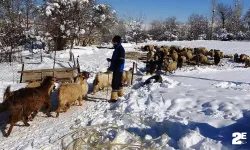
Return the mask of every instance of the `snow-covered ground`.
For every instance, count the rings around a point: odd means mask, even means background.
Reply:
[[[125,96],[119,99],[116,104],[110,104],[106,102],[106,92],[101,92],[94,95],[89,94],[89,100],[84,103],[83,107],[75,106],[71,107],[67,113],[62,113],[59,118],[47,118],[44,113],[39,113],[33,122],[30,122],[31,127],[24,127],[21,121],[14,128],[11,135],[7,139],[0,133],[0,149],[60,149],[64,148],[76,138],[75,133],[87,135],[87,131],[92,133],[92,129],[96,129],[103,141],[109,141],[113,143],[148,146],[148,149],[174,149],[189,150],[193,149],[198,150],[250,149],[250,80],[250,69],[243,68],[244,64],[237,64],[228,59],[223,59],[220,66],[185,67],[171,75],[163,75],[164,83],[158,83],[142,86],[142,84],[149,76],[144,76],[145,64],[139,63],[139,70],[136,74],[136,79],[133,85],[125,88]],[[106,58],[112,56],[112,50],[108,49],[98,49],[95,47],[79,47],[72,52],[78,55],[82,70],[86,70],[91,72],[91,77],[88,81],[91,87],[95,73],[99,71],[104,71],[107,67]],[[250,54],[250,42],[198,41],[177,41],[173,42],[148,42],[161,45],[174,45],[194,47],[205,47],[209,49],[221,49],[225,54],[243,53]],[[232,132],[247,132],[247,143],[239,146],[232,146]],[[0,103],[2,99],[2,92],[8,85],[13,83],[12,90],[25,86],[25,84],[14,84],[11,72],[0,85]],[[68,55],[69,51],[62,51],[57,54],[58,58],[63,61],[57,64],[57,67],[67,66]],[[37,65],[37,68],[51,68],[53,60],[51,56],[49,55],[44,57],[44,63]],[[2,134],[9,127],[6,123],[7,114],[0,114],[0,122]],[[134,48],[139,46],[126,44],[126,51],[134,51]],[[8,71],[19,70],[20,66],[16,64]],[[56,93],[53,93],[53,104],[56,109]],[[128,60],[126,64],[126,68],[132,67],[132,61]],[[6,68],[6,64],[0,64],[1,67]],[[51,115],[55,116],[54,111]]]

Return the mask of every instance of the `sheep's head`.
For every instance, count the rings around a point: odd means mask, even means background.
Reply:
[[[85,79],[88,79],[90,77],[90,73],[86,71],[83,71],[82,74]]]
[[[54,85],[54,84],[57,80],[57,78],[55,77],[49,76],[45,76],[42,81],[41,84],[41,86],[46,85],[52,85],[50,86]]]

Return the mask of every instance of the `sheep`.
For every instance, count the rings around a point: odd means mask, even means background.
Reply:
[[[210,63],[208,59],[205,55],[201,54],[197,54],[199,55],[195,55],[192,60],[196,62],[196,66],[197,64],[199,67],[200,63],[202,64],[211,65],[211,61]]]
[[[147,54],[147,61],[151,61],[149,60],[153,59],[154,55],[154,52],[153,51],[149,51]]]
[[[192,52],[190,51],[185,52],[185,51],[181,53],[181,55],[186,57],[186,61],[190,61],[193,57]]]
[[[178,59],[178,55],[176,51],[173,51],[172,55],[171,56],[174,61],[177,61]]]
[[[33,81],[29,83],[28,84],[26,87],[27,88],[32,88],[39,87],[41,84],[40,83],[36,81]]]
[[[6,134],[7,138],[9,136],[12,130],[15,123],[21,120],[24,122],[25,126],[29,126],[28,121],[28,116],[33,112],[34,112],[33,117],[34,118],[41,108],[46,103],[46,94],[49,90],[53,88],[55,80],[55,78],[51,77],[46,77],[38,88],[23,88],[13,92],[12,93],[1,105],[0,103],[0,113],[2,112],[9,111],[10,115],[9,114],[10,126]],[[50,116],[50,115],[47,111],[47,115]]]
[[[201,48],[195,48],[194,51],[195,54],[201,54],[206,55],[207,53],[207,49],[203,47],[199,47]]]
[[[169,50],[170,54],[171,56],[175,50],[176,53],[178,50],[178,46],[170,46]]]
[[[214,57],[215,53],[213,49],[212,49],[208,52],[207,56],[208,54],[209,56]]]
[[[148,45],[149,49],[149,51],[154,51],[154,46],[152,45]]]
[[[245,60],[245,68],[246,68],[250,67],[250,57],[247,57]]]
[[[239,61],[241,62],[245,62],[245,60],[246,60],[248,56],[245,54],[241,54],[240,57]]]
[[[132,67],[129,71],[124,71],[122,75],[122,83],[123,85],[127,84],[127,86],[130,86],[131,84],[133,69]]]
[[[84,71],[81,72],[83,76],[86,80],[89,79],[90,75],[90,72]]]
[[[75,103],[76,100],[78,100],[80,106],[82,106],[82,101],[83,97],[87,98],[88,88],[88,84],[81,74],[78,76],[77,83],[69,83],[60,85],[60,86],[58,89],[58,96],[57,94],[59,105],[57,110],[57,114],[56,117],[59,117],[59,114],[62,108],[65,111],[63,112],[67,112],[71,105]]]
[[[162,46],[163,50],[166,56],[167,54],[168,56],[169,50],[170,47],[166,46]]]
[[[44,106],[45,106],[47,110],[46,113],[49,114],[50,117],[51,106],[51,102],[50,101],[52,92],[55,87],[54,86],[47,91],[49,92],[44,93],[46,98]],[[8,86],[5,91],[4,93],[4,97],[3,101],[5,101],[9,96],[13,95],[16,91],[12,92],[10,90],[10,86]],[[41,83],[40,83],[36,81],[33,81],[29,83],[25,88],[36,88],[41,86]],[[49,77],[44,77],[42,81],[43,83],[45,79]],[[29,117],[31,121],[32,119],[33,121],[32,117]]]
[[[185,56],[181,56],[182,60],[182,63],[186,63],[187,62],[187,58]]]
[[[111,87],[112,83],[112,72],[104,72],[106,73],[99,72],[96,76],[93,83],[93,94],[94,94],[100,90],[101,89],[107,88]]]
[[[171,73],[177,69],[177,62],[173,61],[175,62],[171,62],[165,61],[165,65],[163,66],[165,66],[165,70],[166,72],[170,72]]]
[[[221,55],[220,52],[222,51],[218,50],[214,50],[215,55],[217,52],[219,56]]]

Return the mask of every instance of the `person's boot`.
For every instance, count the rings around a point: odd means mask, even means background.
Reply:
[[[114,103],[117,102],[118,94],[118,92],[112,92],[111,95],[111,99],[109,101],[110,103]]]
[[[123,89],[119,89],[118,93],[118,97],[122,97],[124,94],[123,93]]]

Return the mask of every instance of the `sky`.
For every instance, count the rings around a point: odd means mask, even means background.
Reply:
[[[212,5],[212,0],[97,0],[98,3],[106,3],[111,5],[113,9],[115,9],[119,18],[127,18],[131,16],[135,17],[144,16],[145,18],[145,22],[149,23],[151,21],[155,19],[164,19],[171,16],[175,16],[176,17],[178,21],[185,22],[192,13],[196,13],[206,15],[207,17],[211,17],[212,11],[211,13]],[[250,0],[239,0],[244,3],[245,7],[244,8],[244,14],[250,7]],[[233,5],[235,0],[217,0],[217,2],[222,2],[226,4],[230,4]]]

